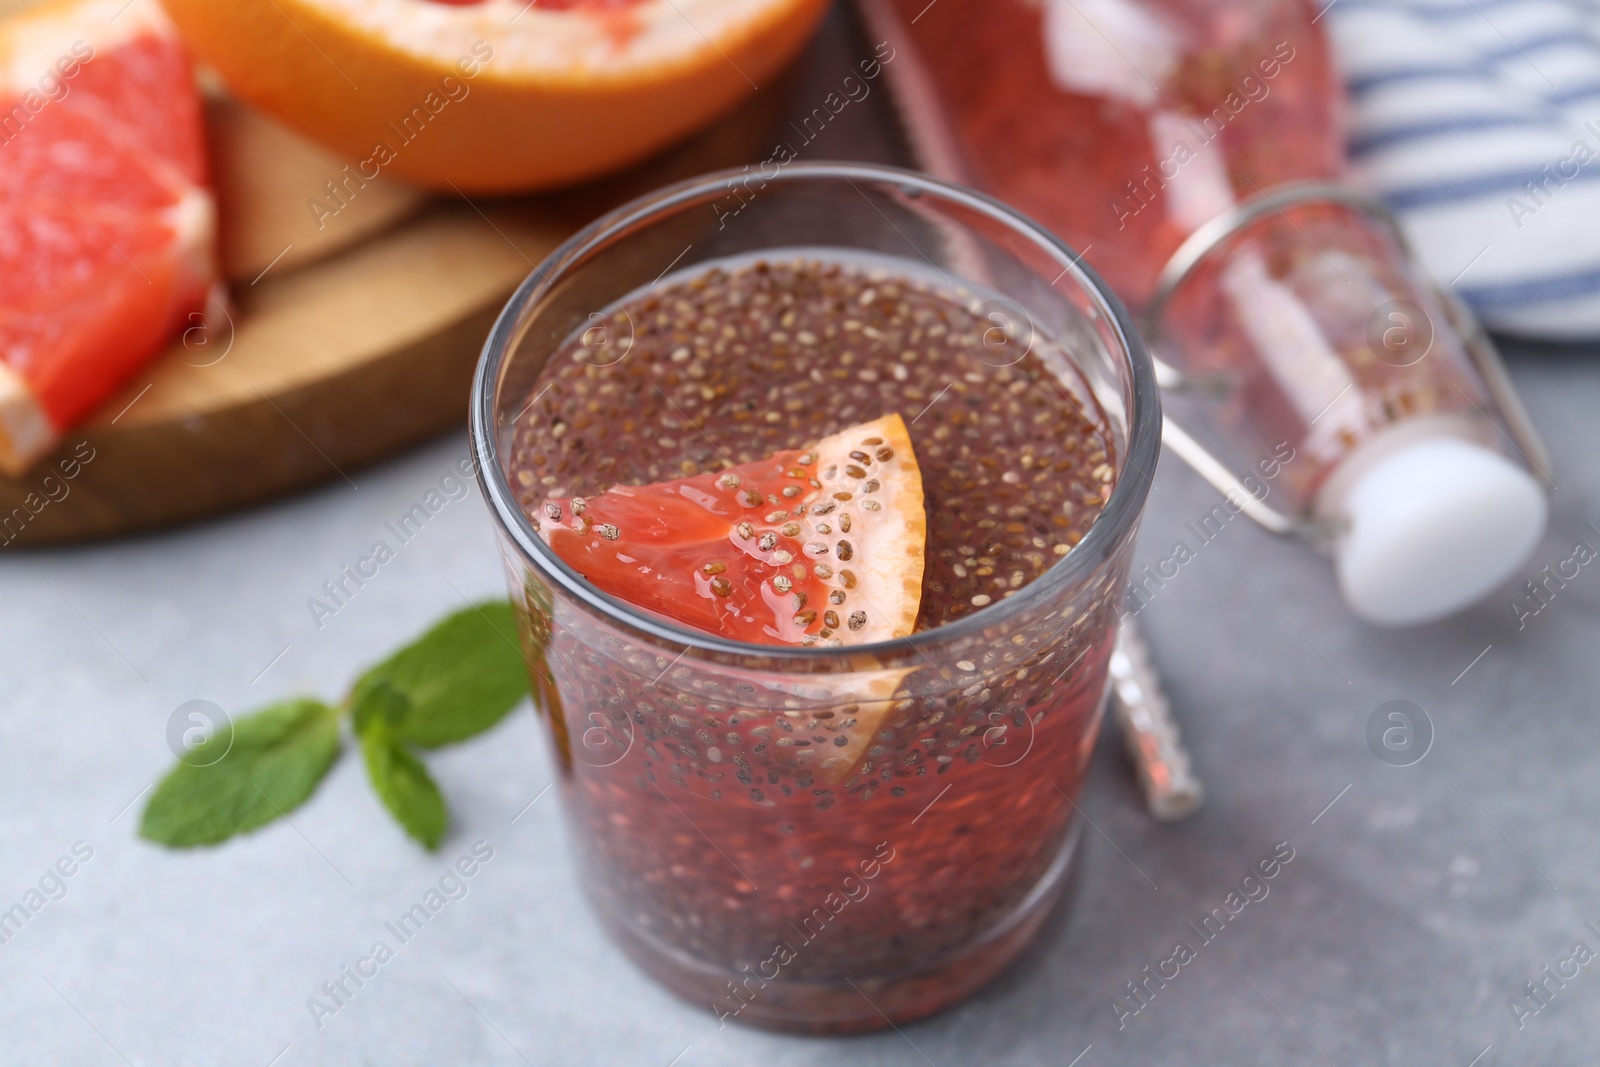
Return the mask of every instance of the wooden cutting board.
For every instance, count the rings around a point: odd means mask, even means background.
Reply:
[[[436,197],[384,180],[366,184],[332,217],[318,218],[308,205],[339,174],[344,162],[259,114],[214,94],[207,109],[232,307],[214,329],[192,329],[68,437],[60,450],[21,480],[0,479],[0,547],[14,548],[121,534],[207,516],[329,480],[354,480],[361,467],[465,421],[470,380],[485,336],[503,303],[536,263],[569,235],[609,207],[670,181],[758,159],[781,104],[781,86],[772,85],[716,126],[647,165],[597,184],[555,195],[500,202]]]

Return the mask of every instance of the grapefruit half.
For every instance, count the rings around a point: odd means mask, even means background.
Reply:
[[[703,126],[761,85],[799,51],[827,6],[827,0],[328,0],[162,0],[195,51],[218,71],[233,92],[349,158],[351,174],[329,175],[344,197],[359,195],[360,183],[384,172],[441,189],[488,193],[527,191],[571,183],[641,160]]]
[[[178,326],[195,325],[215,276],[215,205],[208,189],[200,103],[188,58],[169,20],[154,0],[61,0],[0,23],[0,470],[19,476],[80,419],[163,347]]]

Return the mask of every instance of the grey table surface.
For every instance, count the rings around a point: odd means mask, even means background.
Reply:
[[[0,910],[22,899],[61,855],[93,853],[0,951],[0,1064],[634,1064],[643,1067],[836,1063],[883,1065],[1332,1064],[1590,1064],[1600,1061],[1600,960],[1559,984],[1545,979],[1581,942],[1600,951],[1599,777],[1600,580],[1588,566],[1520,629],[1510,586],[1446,623],[1396,633],[1359,625],[1342,609],[1326,563],[1239,520],[1203,548],[1140,614],[1185,725],[1210,801],[1190,822],[1163,826],[1146,817],[1112,729],[1104,736],[1082,805],[1089,822],[1073,895],[1019,966],[962,1007],[899,1031],[846,1039],[794,1038],[718,1024],[646,980],[599,933],[573,876],[541,728],[526,705],[498,730],[431,761],[454,812],[453,830],[436,856],[409,845],[371,796],[358,760],[346,757],[293,819],[215,849],[174,854],[137,840],[134,827],[151,781],[170,763],[165,727],[176,706],[200,698],[237,713],[288,694],[338,695],[357,671],[466,598],[498,595],[502,583],[488,513],[475,494],[448,504],[343,610],[315,625],[306,602],[466,456],[465,435],[455,435],[297,498],[201,525],[84,548],[0,555]],[[1569,557],[1579,540],[1599,548],[1600,351],[1514,348],[1511,370],[1560,463],[1550,529],[1522,578]],[[479,840],[494,854],[456,899],[332,1017],[315,1020],[306,1005]],[[1169,458],[1160,467],[1140,542],[1140,563],[1163,557],[1217,496]],[[1365,740],[1369,716],[1393,698],[1416,702],[1433,723],[1432,749],[1411,767],[1381,763]],[[1294,849],[1293,862],[1208,945],[1192,929],[1280,842]],[[864,101],[812,148],[811,155],[895,158],[885,117]],[[842,74],[850,45],[835,19],[792,91],[800,114]],[[1182,939],[1196,956],[1131,1016],[1112,1006]],[[1536,1014],[1509,1008],[1537,978],[1552,994]]]

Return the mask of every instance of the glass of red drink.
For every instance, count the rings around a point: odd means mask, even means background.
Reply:
[[[1150,361],[1121,304],[1059,239],[987,197],[907,171],[848,164],[797,164],[710,175],[651,194],[596,222],[555,251],[520,288],[494,328],[478,370],[471,417],[475,448],[524,631],[537,710],[548,726],[583,888],[607,931],[647,972],[724,1020],[815,1031],[869,1029],[925,1015],[970,994],[1016,959],[1059,896],[1076,840],[1075,804],[1099,726],[1130,552],[1159,447],[1160,412]],[[695,628],[600,591],[553,552],[539,531],[547,501],[726,469],[895,412],[909,425],[926,492],[926,565],[915,633],[877,643],[749,643]],[[840,583],[847,550],[821,571]],[[829,609],[814,626],[849,626]]]

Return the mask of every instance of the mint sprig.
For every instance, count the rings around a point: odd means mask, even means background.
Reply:
[[[362,674],[338,709],[310,698],[290,699],[235,721],[186,754],[161,781],[146,806],[138,833],[148,840],[175,847],[208,846],[268,824],[305,803],[343,749],[339,721],[347,712],[375,793],[410,836],[431,850],[441,843],[449,820],[444,798],[412,747],[430,749],[466,740],[497,725],[528,691],[526,668],[510,603],[499,601],[475,605],[446,617],[421,637]]]

